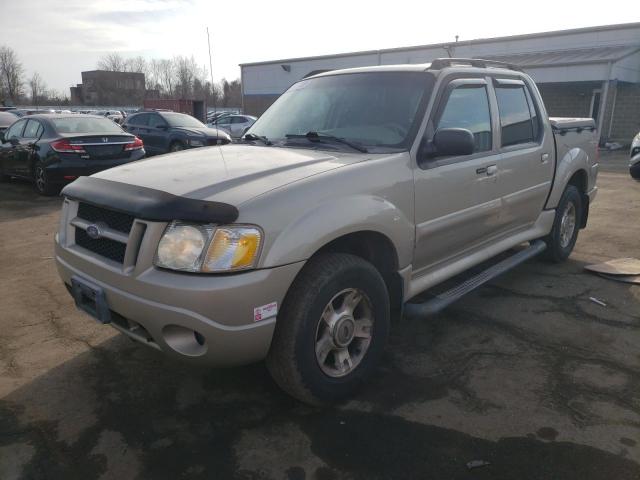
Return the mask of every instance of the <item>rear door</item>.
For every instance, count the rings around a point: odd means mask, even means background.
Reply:
[[[155,154],[153,147],[147,145],[149,138],[149,130],[148,125],[151,114],[145,113],[134,115],[128,122],[126,131],[135,135],[142,140],[145,146],[145,150],[150,151]]]
[[[155,152],[162,153],[167,152],[169,148],[169,134],[168,130],[169,126],[165,119],[160,115],[156,113],[151,113],[149,116],[148,128],[146,134],[145,145],[149,145]]]
[[[13,124],[5,133],[3,138],[7,141],[0,146],[0,162],[2,162],[1,168],[5,174],[21,175],[19,167],[19,159],[22,146],[20,142],[24,129],[27,123],[27,119],[23,119]],[[12,139],[13,143],[10,142]]]
[[[466,128],[475,135],[475,152],[468,156],[437,157],[421,162],[415,172],[415,204],[416,244],[414,258],[414,269],[418,276],[424,271],[443,263],[487,241],[494,231],[500,201],[496,186],[495,170],[499,157],[495,136],[496,122],[489,99],[489,87],[487,78],[455,79],[448,83],[429,120],[425,139],[427,143],[439,128]]]
[[[36,143],[40,138],[44,131],[42,124],[37,120],[33,119],[29,119],[20,139],[20,147],[16,153],[15,162],[15,168],[17,173],[21,175],[27,176],[31,175],[31,161],[35,148]]]
[[[501,157],[498,164],[497,180],[499,192],[503,205],[498,219],[499,231],[505,234],[527,228],[534,223],[542,211],[551,186],[555,165],[554,149],[552,135],[544,129],[541,119],[544,112],[539,103],[539,97],[534,87],[519,79],[498,77],[493,79],[493,97],[499,116],[500,125],[499,132]]]

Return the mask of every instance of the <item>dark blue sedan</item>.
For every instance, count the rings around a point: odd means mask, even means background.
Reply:
[[[20,119],[7,128],[2,135],[0,147],[0,181],[12,176],[26,178],[32,180],[38,193],[45,195],[56,195],[64,184],[71,182],[80,176],[86,176],[113,167],[143,158],[145,154],[142,140],[124,130],[114,122],[104,117],[75,114],[41,114],[25,117]]]

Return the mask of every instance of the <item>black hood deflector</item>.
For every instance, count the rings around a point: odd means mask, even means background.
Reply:
[[[162,191],[144,187],[92,177],[80,177],[61,191],[63,196],[97,206],[129,214],[136,218],[154,221],[165,221],[178,220],[208,223],[230,223],[236,220],[239,214],[238,210],[235,206],[225,203],[195,199],[175,195]]]

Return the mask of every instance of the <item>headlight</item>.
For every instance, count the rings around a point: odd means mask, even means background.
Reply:
[[[213,225],[198,225],[174,221],[166,229],[159,243],[154,262],[156,266],[180,271],[221,273],[249,269],[254,267],[258,259],[262,236],[260,229],[252,226],[229,226],[217,227]]]
[[[189,144],[192,146],[203,146],[205,145],[204,140],[200,139],[189,139]]]

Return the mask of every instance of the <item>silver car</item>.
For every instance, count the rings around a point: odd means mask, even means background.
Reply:
[[[232,137],[237,138],[241,137],[248,127],[250,127],[257,119],[256,117],[247,115],[228,115],[217,119],[210,124],[209,126],[222,129],[229,133]]]

